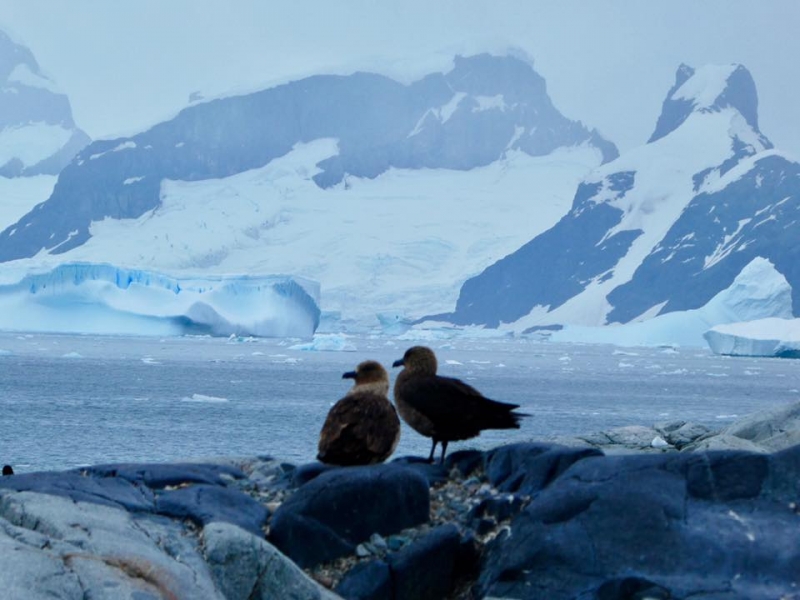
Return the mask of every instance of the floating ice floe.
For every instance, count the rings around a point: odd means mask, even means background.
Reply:
[[[227,403],[229,399],[222,397],[218,397],[195,393],[190,397],[183,397],[181,400],[184,402],[207,403]]]
[[[744,322],[719,325],[706,332],[704,336],[713,352],[724,355],[745,356],[759,356],[793,358],[800,358],[800,319],[768,318]]]
[[[289,346],[289,350],[310,351],[355,352],[357,349],[345,334],[333,334],[315,334],[311,342],[302,343]]]

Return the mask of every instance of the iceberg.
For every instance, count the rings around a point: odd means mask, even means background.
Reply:
[[[176,277],[152,271],[122,268],[109,263],[62,263],[49,270],[22,273],[10,269],[0,270],[0,329],[16,331],[154,335],[177,335],[194,334],[218,336],[311,337],[320,323],[319,286],[315,281],[283,275]]]
[[[800,319],[767,318],[744,322],[721,325],[712,328],[704,334],[710,348],[716,354],[736,356],[750,356],[792,358],[800,358]]]
[[[667,345],[690,346],[706,346],[705,332],[720,325],[771,318],[792,319],[792,289],[786,279],[768,259],[756,257],[744,267],[728,288],[720,292],[701,308],[663,314],[645,321],[597,327],[566,325],[560,330],[537,335],[559,342],[606,343],[621,346],[656,346]]]

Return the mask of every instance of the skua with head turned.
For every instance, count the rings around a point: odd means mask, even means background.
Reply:
[[[325,463],[344,466],[373,464],[383,462],[394,452],[400,438],[400,422],[395,409],[388,399],[389,378],[385,369],[376,361],[369,360],[360,363],[355,371],[344,373],[343,378],[355,379],[354,387],[330,409],[320,434],[317,459]]]

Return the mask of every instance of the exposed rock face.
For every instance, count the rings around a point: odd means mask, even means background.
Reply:
[[[281,598],[319,600],[338,598],[308,578],[301,569],[266,541],[250,534],[240,528],[226,523],[214,522],[203,528],[204,554],[214,579],[225,598],[231,599],[264,600]]]
[[[532,500],[524,511],[512,521],[509,529],[489,545],[479,583],[480,594],[499,597],[564,599],[606,597],[613,598],[645,597],[617,593],[606,596],[601,590],[650,587],[666,598],[778,598],[800,586],[800,554],[796,544],[799,483],[800,446],[770,456],[741,452],[591,457],[577,462]]]
[[[562,443],[519,443],[484,452],[454,452],[443,465],[422,463],[409,456],[384,465],[342,468],[307,465],[298,468],[267,458],[232,460],[219,464],[103,465],[77,471],[10,475],[0,480],[0,588],[8,598],[121,599],[348,599],[531,598],[600,600],[688,598],[706,600],[797,598],[800,581],[800,547],[797,543],[800,491],[799,403],[762,412],[718,432],[682,421],[613,430]]]
[[[275,585],[292,592],[292,598],[315,600],[333,596],[306,577],[293,563],[265,541],[260,527],[266,522],[267,509],[237,488],[248,481],[240,469],[222,465],[184,464],[158,465],[124,465],[98,466],[78,472],[21,474],[5,477],[0,483],[0,587],[7,598],[122,599],[226,599],[277,598]],[[196,526],[206,522],[201,542]]]
[[[577,188],[570,212],[554,226],[463,283],[454,313],[431,316],[458,324],[482,324],[493,328],[503,323],[545,327],[562,324],[600,325],[629,322],[673,312],[700,309],[719,293],[727,289],[747,265],[757,258],[768,259],[792,286],[793,314],[800,314],[800,263],[797,246],[800,163],[776,151],[758,128],[756,88],[749,72],[742,65],[708,66],[696,70],[682,64],[667,98],[650,142],[593,171]],[[569,302],[569,310],[558,311]]]

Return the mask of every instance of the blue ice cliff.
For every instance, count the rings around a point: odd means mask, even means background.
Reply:
[[[0,329],[32,331],[159,335],[201,334],[218,336],[307,337],[313,335],[320,318],[318,284],[308,280],[285,276],[234,276],[174,277],[151,271],[119,268],[109,264],[66,263],[47,271],[26,274],[15,281],[0,285]],[[4,272],[3,280],[13,279],[13,273]]]

